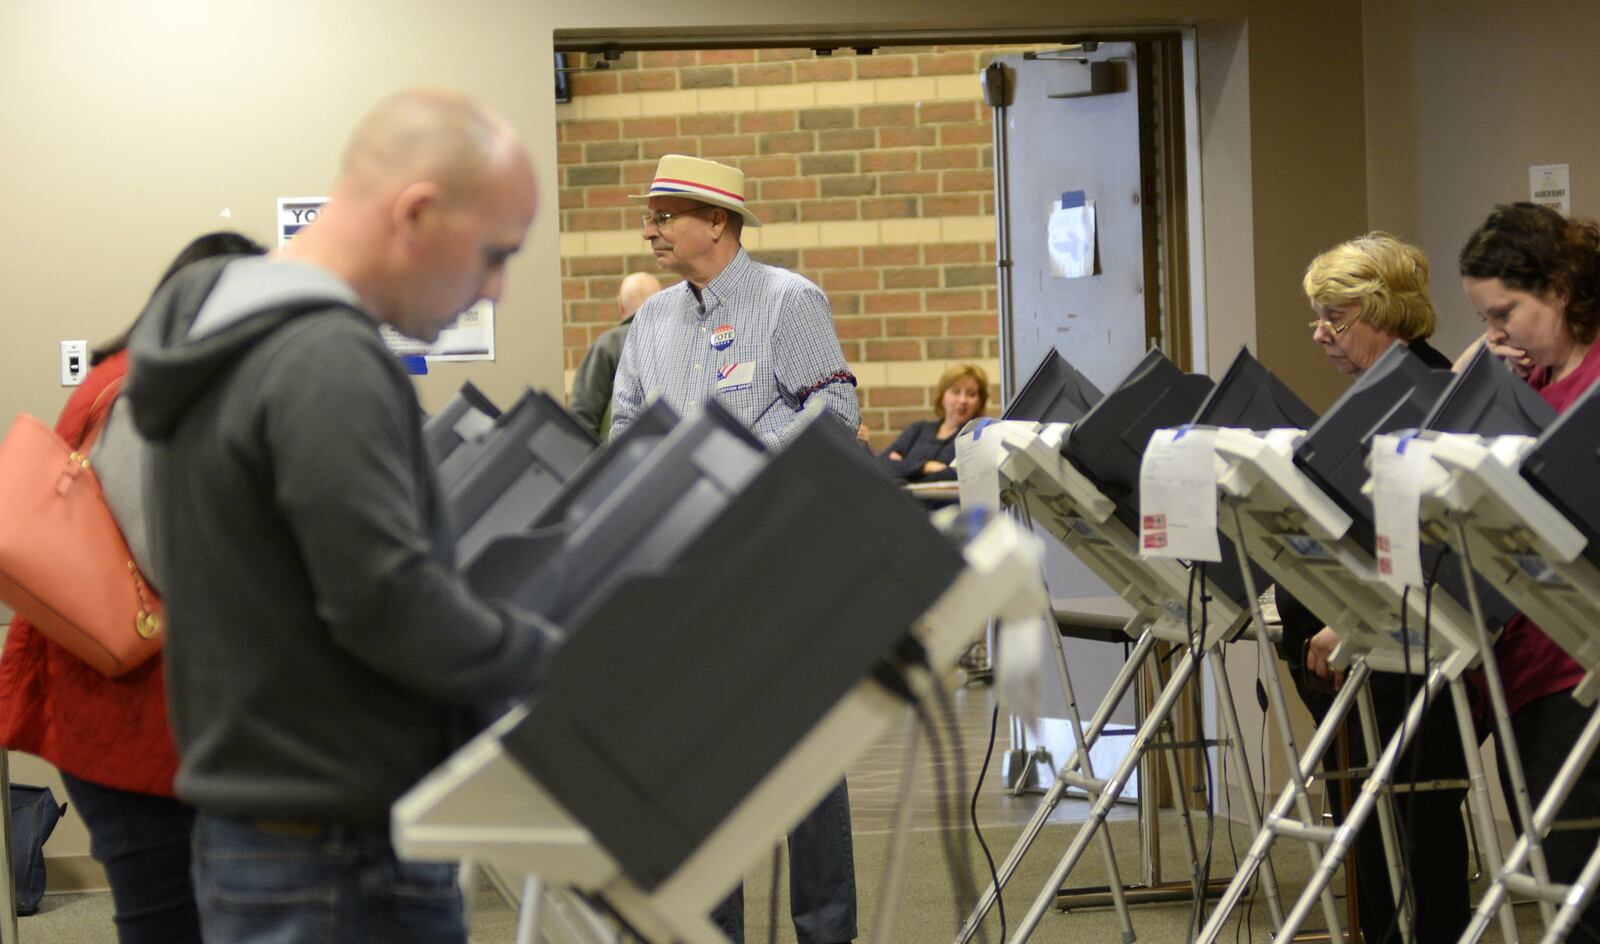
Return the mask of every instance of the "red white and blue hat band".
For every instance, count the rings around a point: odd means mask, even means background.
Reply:
[[[666,194],[693,196],[697,195],[716,199],[729,200],[742,204],[746,201],[741,194],[681,179],[657,177],[653,181],[649,191],[649,195]]]

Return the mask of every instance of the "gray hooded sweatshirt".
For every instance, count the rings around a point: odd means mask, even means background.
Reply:
[[[166,657],[171,718],[180,755],[177,795],[203,811],[229,816],[385,826],[391,804],[457,747],[487,706],[528,695],[537,684],[554,637],[537,617],[484,603],[467,591],[452,561],[453,535],[421,437],[421,410],[409,379],[345,284],[312,265],[271,259],[223,259],[191,265],[154,296],[131,340],[132,370],[124,391],[138,429],[151,444],[146,488],[150,545],[168,615]]]

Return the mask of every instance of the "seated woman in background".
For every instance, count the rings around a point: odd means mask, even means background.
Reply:
[[[940,377],[935,398],[935,420],[912,422],[881,456],[894,475],[910,482],[952,480],[956,478],[955,470],[950,467],[955,457],[955,436],[967,422],[983,413],[987,405],[988,380],[984,371],[976,365],[962,364],[950,368]]]

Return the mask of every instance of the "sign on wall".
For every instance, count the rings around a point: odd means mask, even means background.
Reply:
[[[380,330],[387,346],[397,355],[425,355],[429,360],[444,361],[494,360],[494,307],[490,300],[480,300],[461,314],[431,345],[406,336],[385,325]],[[281,197],[277,201],[278,248],[286,246],[301,228],[315,221],[328,201],[326,197]]]
[[[1529,167],[1530,198],[1534,203],[1552,207],[1568,217],[1571,213],[1570,164],[1553,164],[1533,166]]]

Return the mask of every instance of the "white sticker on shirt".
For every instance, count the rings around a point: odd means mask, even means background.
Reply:
[[[717,378],[716,393],[721,394],[747,389],[751,386],[756,365],[754,361],[747,361],[722,365],[717,368]]]

